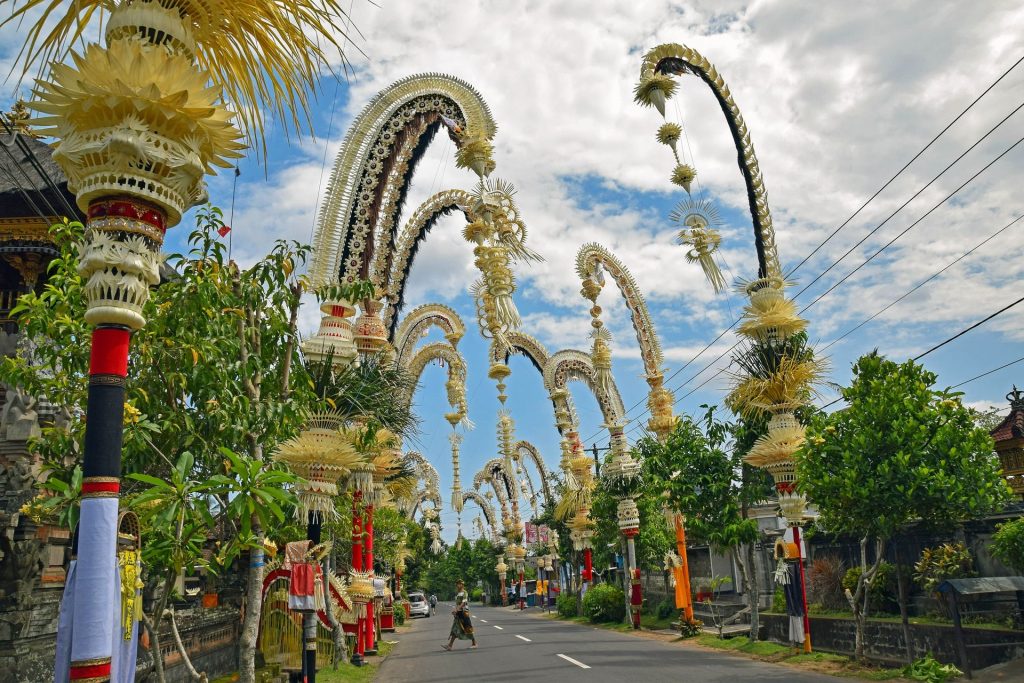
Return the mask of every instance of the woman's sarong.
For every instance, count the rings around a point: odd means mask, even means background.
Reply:
[[[450,637],[454,639],[465,640],[474,640],[474,632],[472,622],[470,616],[466,610],[460,610],[455,613],[451,630]]]

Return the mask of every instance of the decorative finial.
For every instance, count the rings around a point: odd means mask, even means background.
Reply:
[[[1014,384],[1012,391],[1007,394],[1006,398],[1010,403],[1012,410],[1024,410],[1024,395]]]

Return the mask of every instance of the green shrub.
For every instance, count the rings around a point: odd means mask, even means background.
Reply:
[[[992,556],[1018,573],[1024,572],[1024,517],[1000,524],[989,547]]]
[[[965,578],[976,576],[973,565],[973,558],[962,542],[944,544],[934,548],[927,548],[923,551],[920,559],[914,566],[915,573],[914,577],[923,590],[933,594],[942,582],[948,579]]]
[[[624,594],[622,590],[610,584],[599,584],[587,590],[583,600],[583,613],[591,622],[596,623],[608,622],[619,623],[625,618],[626,611]]]
[[[684,618],[680,618],[680,633],[682,638],[689,638],[694,637],[703,633],[703,621],[696,619],[687,620]]]
[[[664,599],[657,604],[655,611],[656,617],[661,620],[677,615],[679,610],[675,607],[675,603],[674,599]]]
[[[561,617],[573,617],[577,616],[577,600],[576,595],[568,592],[561,592],[556,599],[556,604],[557,614]]]
[[[868,588],[868,613],[876,613],[895,612],[898,608],[897,597],[897,575],[893,565],[883,560],[880,564]],[[854,566],[847,570],[842,579],[842,588],[855,593],[862,571],[861,566]]]
[[[786,607],[784,589],[778,586],[774,591],[771,611],[775,613],[786,613]]]
[[[470,593],[470,600],[474,602],[481,602],[483,597],[483,592],[482,588],[477,587],[472,589]]]
[[[958,678],[962,673],[958,668],[952,665],[943,665],[933,658],[930,653],[924,657],[915,661],[903,669],[904,678],[927,683],[941,683]]]
[[[405,611],[403,601],[394,601],[394,620],[395,624],[399,626],[404,624],[405,620]]]

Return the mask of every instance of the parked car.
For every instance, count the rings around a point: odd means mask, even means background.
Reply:
[[[419,616],[430,617],[430,608],[428,600],[423,593],[417,592],[413,592],[408,595],[410,610],[410,616],[413,617]]]

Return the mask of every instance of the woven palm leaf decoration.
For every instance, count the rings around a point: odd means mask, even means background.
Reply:
[[[25,43],[18,56],[25,74],[35,68],[44,76],[48,63],[64,61],[74,44],[103,23],[108,44],[144,29],[160,33],[160,41],[175,51],[191,56],[201,71],[208,72],[212,83],[223,91],[236,112],[242,129],[265,150],[265,112],[270,111],[296,131],[310,123],[309,93],[324,72],[331,69],[331,62],[346,64],[341,43],[346,40],[346,13],[342,0],[78,0],[71,4],[48,0],[28,0],[14,3],[13,11],[0,25],[24,23]]]

